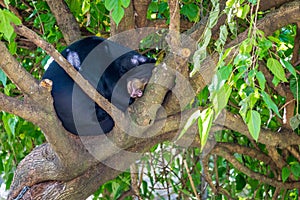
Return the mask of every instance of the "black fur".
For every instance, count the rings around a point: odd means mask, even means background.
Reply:
[[[83,76],[86,79],[96,88],[99,93],[115,105],[119,110],[125,111],[130,104],[134,101],[128,94],[126,85],[129,78],[145,78],[149,79],[151,75],[155,60],[143,56],[136,52],[117,44],[99,37],[88,37],[74,43],[69,46],[61,53]],[[77,135],[97,135],[110,132],[115,124],[111,117],[88,97],[55,61],[52,60],[42,79],[49,79],[53,81],[52,94],[54,101],[54,105],[56,112],[64,127],[70,132]]]

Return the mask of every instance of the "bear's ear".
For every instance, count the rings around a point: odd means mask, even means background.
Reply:
[[[150,58],[142,55],[138,55],[139,66],[140,65],[147,63],[154,63],[157,61],[153,58]]]
[[[121,56],[113,62],[119,66],[119,72],[121,76],[123,75],[132,69],[139,65],[139,64],[138,60],[134,59],[133,54],[132,56],[132,52],[129,52]]]
[[[67,51],[67,57],[66,55],[68,62],[72,65],[73,65],[76,70],[80,70],[81,63],[78,53],[74,51],[72,51],[69,49],[65,50]]]

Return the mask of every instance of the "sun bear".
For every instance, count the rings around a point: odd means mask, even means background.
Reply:
[[[144,88],[151,76],[155,60],[142,55],[128,48],[108,40],[96,36],[84,38],[78,41],[65,48],[61,53],[85,79],[89,81],[100,94],[107,99],[121,111],[125,111],[129,105],[133,103],[134,99],[142,96]],[[114,121],[108,114],[85,94],[79,87],[55,61],[50,58],[45,66],[46,70],[42,79],[50,79],[53,83],[51,93],[53,97],[55,110],[65,129],[74,134],[83,136],[88,135],[97,135],[110,132],[114,126]]]

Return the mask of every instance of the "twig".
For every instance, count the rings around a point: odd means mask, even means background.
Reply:
[[[138,174],[137,167],[135,163],[134,163],[130,165],[131,182],[131,193],[135,195],[139,200],[142,200],[141,195],[140,197],[139,186],[140,184],[138,182]]]
[[[287,147],[287,149],[300,163],[300,156],[299,151],[295,148],[297,147],[292,146],[288,146],[290,147]]]
[[[300,188],[300,182],[296,181],[290,182],[286,182],[284,183],[280,181],[275,178],[270,178],[267,176],[253,171],[246,166],[239,162],[232,154],[232,152],[228,152],[228,149],[221,147],[217,147],[213,149],[212,153],[222,157],[226,159],[229,162],[237,169],[249,177],[250,177],[253,179],[259,180],[263,183],[270,185],[274,187],[278,187],[283,189],[287,189]]]
[[[273,195],[272,200],[274,200],[278,199],[278,196],[281,190],[281,189],[277,187],[275,190],[274,194]]]
[[[195,187],[194,183],[189,170],[186,160],[184,160],[184,165],[186,169],[190,182],[195,196],[197,199],[198,200],[200,200],[200,198]]]

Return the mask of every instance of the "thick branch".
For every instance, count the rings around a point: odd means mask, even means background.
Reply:
[[[79,39],[80,39],[81,34],[79,26],[74,16],[70,11],[65,2],[66,1],[60,0],[46,0],[50,8],[56,19],[58,25],[64,36],[65,41],[69,44]]]
[[[111,23],[110,30],[111,36],[117,35],[119,33],[130,30],[135,28],[134,13],[133,4],[131,0],[129,5],[125,10],[125,12],[123,17],[120,23],[117,25],[111,17]]]
[[[276,8],[286,3],[291,2],[291,0],[274,0],[272,1],[260,1],[259,10],[264,11],[270,9],[274,7],[276,7]]]
[[[40,114],[42,111],[43,110],[36,106],[32,103],[21,100],[19,100],[16,98],[11,97],[7,96],[2,93],[0,93],[0,110],[10,113],[11,113],[20,117],[21,117],[26,120],[32,122],[37,125],[41,125]]]
[[[151,2],[151,0],[134,0],[132,1],[133,3],[134,9],[136,13],[135,22],[137,26],[138,27],[142,28],[147,26],[147,13],[148,7]],[[166,23],[165,24],[166,26]]]
[[[25,93],[25,98],[30,97],[37,105],[41,105],[41,107],[46,106],[44,103],[45,103],[45,99],[43,99],[48,92],[44,89],[40,88],[37,82],[32,76],[32,75],[25,70],[16,60],[9,52],[4,43],[0,42],[0,67],[12,82],[14,82],[21,92]]]
[[[121,152],[117,154],[110,157],[103,162],[97,165],[93,166],[83,174],[73,180],[58,182],[60,181],[50,181],[38,183],[31,187],[30,194],[32,199],[36,199],[41,195],[46,195],[43,191],[47,192],[46,196],[50,199],[56,199],[59,194],[59,199],[84,199],[94,192],[99,188],[99,185],[103,184],[114,177],[118,175],[123,172],[106,165],[104,163],[113,163],[119,168],[126,169],[137,159],[143,154],[135,154],[135,156]],[[151,147],[159,141],[169,140],[175,137],[177,133],[175,132],[170,132],[150,140],[145,138],[144,142],[138,143],[125,150],[128,152],[141,152],[149,150]],[[44,180],[63,180],[63,173],[58,173],[55,171],[55,165],[49,165],[54,167],[52,169],[48,168],[49,170],[53,170],[53,173],[38,173],[49,178]],[[20,173],[19,180],[24,181],[29,184],[32,180],[32,177],[26,181]],[[50,151],[49,146],[44,145],[40,151],[44,152],[48,150],[48,155]],[[15,191],[14,196],[12,193],[9,199],[10,199],[17,194]],[[49,161],[48,160],[45,161],[49,162],[56,159],[53,157]],[[191,141],[187,137],[187,142]],[[195,141],[197,141],[199,145],[199,139]],[[33,161],[27,160],[27,161],[33,162]],[[51,179],[51,174],[53,176]],[[74,192],[74,187],[76,189]]]
[[[168,2],[170,10],[170,26],[169,28],[170,30],[179,32],[180,28],[180,7],[179,2],[178,0],[172,1],[171,0],[169,1]]]
[[[66,195],[84,195],[91,194],[91,190],[95,191],[102,184],[106,181],[114,177],[112,174],[117,174],[121,173],[120,169],[124,170],[128,168],[130,164],[141,156],[140,152],[146,151],[156,143],[168,140],[175,140],[177,137],[177,131],[180,126],[180,119],[183,117],[182,121],[185,121],[192,113],[188,112],[183,115],[179,114],[167,119],[167,121],[161,120],[156,122],[153,127],[161,128],[157,131],[151,128],[148,132],[149,137],[141,138],[127,137],[129,138],[120,138],[118,133],[115,129],[105,137],[105,135],[80,138],[85,147],[79,146],[77,148],[87,148],[85,158],[83,153],[78,154],[77,157],[73,157],[74,161],[78,162],[81,166],[76,169],[72,166],[68,169],[61,166],[53,150],[47,145],[37,149],[29,154],[19,165],[17,171],[21,173],[15,173],[15,179],[19,182],[13,182],[11,189],[11,197],[15,197],[24,186],[32,186],[34,188],[44,182],[51,180],[64,181],[58,185],[67,185],[66,190],[74,188],[83,188],[78,193],[70,194],[66,191]],[[187,134],[177,143],[185,146],[195,144],[199,145],[199,138],[193,142],[195,136],[196,128],[193,128],[191,134]],[[56,182],[50,182],[46,189],[51,189]],[[122,151],[116,152],[115,147],[117,146]],[[95,161],[92,156],[97,157],[97,166]],[[42,176],[31,176],[36,173]],[[73,141],[80,142],[79,138]],[[128,152],[137,152],[132,154]],[[154,137],[150,136],[157,135]]]
[[[133,109],[130,109],[129,112],[134,120],[135,118],[138,125],[147,127],[155,121],[156,115],[157,112],[163,102],[166,93],[173,87],[175,79],[175,73],[171,68],[167,67],[165,63],[160,65],[160,66],[153,70],[153,74],[148,85],[142,98],[138,101],[133,104]],[[135,112],[140,110],[140,113]]]

